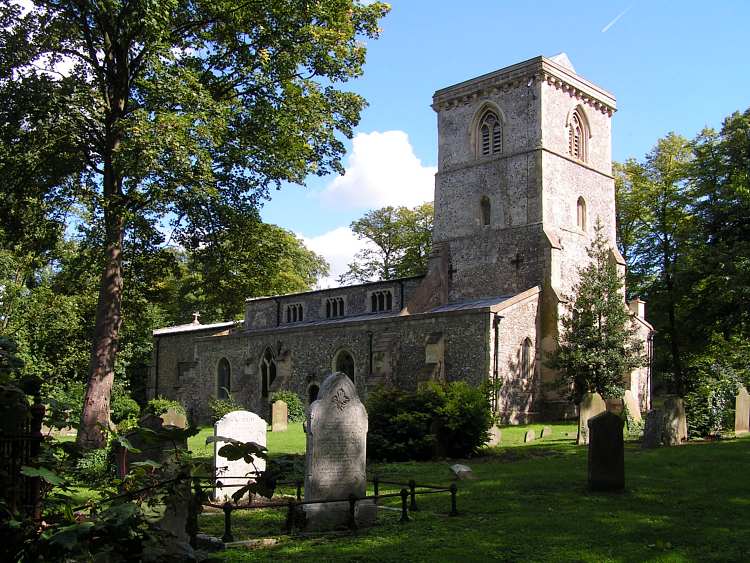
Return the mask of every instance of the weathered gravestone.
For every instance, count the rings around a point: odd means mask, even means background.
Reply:
[[[588,482],[590,490],[601,491],[620,491],[624,489],[625,478],[624,471],[624,443],[623,432],[624,420],[619,416],[610,412],[603,412],[589,419],[588,423],[589,435],[588,460]]]
[[[552,432],[552,428],[549,426],[544,426],[540,434],[540,438],[545,438],[551,436]]]
[[[283,432],[288,430],[288,408],[287,403],[281,400],[276,400],[272,406],[272,432]]]
[[[640,407],[632,391],[629,389],[624,392],[623,402],[627,411],[629,418],[634,422],[640,423],[642,420],[642,416],[640,411]]]
[[[500,445],[502,438],[502,434],[501,430],[497,425],[493,425],[488,432],[489,434],[489,439],[487,443],[488,446],[492,447]]]
[[[736,397],[735,408],[735,435],[739,435],[747,433],[750,429],[750,396],[747,390],[744,386],[741,386]]]
[[[304,502],[338,499],[343,499],[339,502],[304,504],[305,529],[313,531],[332,530],[350,526],[348,498],[352,495],[358,498],[364,497],[366,493],[366,438],[368,427],[367,411],[359,399],[354,383],[344,373],[335,373],[328,376],[321,386],[317,400],[313,402],[308,411],[306,440],[307,444],[304,495]],[[355,504],[355,521],[358,528],[374,523],[377,508],[372,501],[362,501]]]
[[[524,443],[527,443],[531,442],[535,440],[535,434],[534,430],[527,430],[524,436]]]
[[[588,420],[601,413],[606,411],[606,404],[600,394],[596,393],[586,393],[583,397],[579,406],[579,425],[577,442],[579,445],[584,444],[588,444]]]
[[[266,447],[267,422],[255,413],[241,410],[228,413],[216,422],[214,426],[214,463],[217,485],[214,491],[214,498],[222,502],[230,499],[235,492],[253,478],[255,472],[265,471],[267,462],[263,459],[253,459],[252,463],[247,463],[242,459],[231,461],[217,453],[227,442],[219,438],[230,438],[244,443],[253,442],[261,446]]]
[[[146,430],[146,432],[136,429],[126,432],[125,437],[134,448],[141,451],[137,452],[128,451],[124,448],[117,446],[115,451],[117,460],[118,472],[121,479],[129,470],[130,464],[150,460],[161,463],[174,455],[175,450],[187,450],[187,437],[174,437],[170,435],[169,430],[183,430],[187,428],[187,421],[185,415],[170,408],[167,412],[160,415],[148,414],[139,419],[138,426]]]
[[[670,446],[679,445],[687,440],[687,432],[686,415],[682,398],[670,397],[664,403],[664,425],[665,431],[663,443]]]
[[[642,443],[642,447],[650,449],[659,447],[661,446],[665,430],[664,427],[664,412],[660,409],[653,409],[647,413]]]
[[[471,468],[469,466],[461,464],[455,464],[450,467],[451,471],[457,480],[471,480],[476,479]]]

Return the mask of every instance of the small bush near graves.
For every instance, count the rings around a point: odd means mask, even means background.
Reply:
[[[140,412],[140,407],[137,402],[133,399],[125,391],[115,392],[114,390],[112,400],[112,421],[118,424],[129,419],[137,419]]]
[[[113,475],[113,465],[110,459],[110,448],[106,447],[85,452],[77,461],[75,467],[75,474],[81,483],[85,483],[89,485],[101,483],[106,478]]]
[[[164,398],[165,397],[158,397],[149,401],[145,409],[145,414],[149,414],[160,415],[166,413],[171,408],[175,410],[175,412],[185,415],[187,414],[185,409],[182,404],[177,401]]]
[[[691,378],[691,389],[684,398],[688,428],[689,438],[699,438],[719,434],[723,431],[733,428],[734,418],[735,397],[741,383],[740,378],[733,368],[714,363],[707,365],[695,364]]]
[[[211,419],[213,424],[227,414],[234,411],[243,410],[244,407],[240,404],[230,395],[228,399],[219,399],[213,398],[209,400],[209,408],[211,412]]]
[[[297,394],[291,391],[277,391],[271,395],[271,403],[280,400],[284,401],[287,405],[288,409],[288,418],[289,422],[301,422],[305,420],[305,409],[302,402]]]
[[[433,383],[415,392],[408,392],[392,389],[382,389],[371,394],[367,404],[369,422],[368,437],[368,457],[374,460],[402,461],[409,460],[425,460],[440,456],[467,457],[476,452],[488,440],[488,431],[494,421],[486,390],[473,387],[464,382],[451,382],[444,385]]]

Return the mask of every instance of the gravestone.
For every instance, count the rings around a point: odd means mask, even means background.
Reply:
[[[287,431],[288,427],[288,408],[287,403],[281,400],[276,400],[272,406],[272,432],[280,432]]]
[[[534,430],[527,430],[524,436],[524,443],[526,443],[531,442],[535,440],[535,434]]]
[[[338,499],[342,501],[316,504],[304,504],[305,529],[312,531],[334,530],[349,527],[349,503],[346,499],[353,495],[360,498],[366,495],[366,438],[368,427],[367,413],[357,394],[356,388],[347,375],[339,372],[328,376],[321,385],[317,400],[310,405],[307,416],[307,442],[304,494],[304,502]],[[355,503],[355,522],[358,527],[374,524],[377,506],[370,500]]]
[[[640,407],[632,391],[628,389],[624,392],[623,402],[627,410],[629,416],[631,421],[638,423],[642,422],[642,416],[640,411]]]
[[[457,480],[472,480],[476,479],[471,468],[469,466],[461,464],[455,464],[450,467],[451,471]]]
[[[665,431],[664,426],[664,412],[660,409],[653,409],[647,413],[642,444],[642,447],[648,449],[660,447],[662,444],[663,436]]]
[[[670,446],[683,444],[687,439],[687,432],[686,415],[682,398],[670,397],[664,403],[664,432],[663,443]]]
[[[588,444],[588,420],[601,413],[606,411],[606,403],[599,393],[586,393],[583,397],[579,406],[579,425],[577,442],[579,445],[584,444]]]
[[[747,390],[744,386],[741,386],[736,397],[735,408],[735,435],[741,435],[750,431],[750,396]]]
[[[540,438],[544,438],[549,437],[552,433],[552,428],[549,426],[544,426],[540,434]]]
[[[266,470],[266,461],[262,459],[254,459],[251,463],[247,463],[242,459],[230,461],[219,455],[219,451],[227,442],[219,440],[218,437],[231,438],[243,442],[253,442],[261,446],[266,447],[267,422],[258,415],[248,411],[241,410],[231,412],[225,415],[214,424],[214,432],[215,440],[214,445],[214,464],[216,477],[222,486],[214,489],[214,498],[221,502],[231,499],[232,494],[251,480],[253,476],[252,472],[261,472]]]
[[[162,420],[162,427],[169,427],[185,429],[188,427],[186,415],[182,413],[177,411],[173,408],[169,408],[166,412],[160,415],[160,417]]]
[[[498,446],[500,445],[502,437],[502,433],[499,427],[495,425],[493,425],[488,432],[489,434],[489,439],[487,445],[491,447]]]
[[[603,412],[589,419],[588,424],[589,434],[588,461],[588,482],[590,490],[601,491],[623,491],[625,482],[624,467],[624,443],[623,432],[624,420],[619,416],[610,412]]]
[[[138,452],[129,451],[119,445],[115,446],[115,453],[117,461],[118,473],[121,479],[129,470],[130,464],[150,460],[161,463],[170,458],[176,450],[187,450],[187,438],[175,439],[169,436],[168,431],[177,429],[182,430],[187,429],[187,421],[185,415],[177,412],[173,409],[168,409],[168,411],[160,415],[150,414],[145,415],[138,420],[138,427],[145,428],[146,432],[135,429],[128,432],[124,436]]]

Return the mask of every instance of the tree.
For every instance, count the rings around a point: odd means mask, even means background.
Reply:
[[[302,184],[306,175],[341,171],[340,157],[345,149],[337,134],[350,136],[365,102],[360,96],[337,89],[336,85],[362,73],[366,47],[357,38],[378,36],[377,20],[388,11],[383,3],[363,5],[353,0],[310,2],[306,0],[228,2],[224,0],[181,2],[36,0],[28,10],[10,2],[0,6],[0,87],[2,140],[20,132],[33,140],[34,158],[27,163],[31,174],[43,167],[43,194],[56,194],[87,209],[100,241],[101,274],[87,390],[78,441],[84,447],[100,446],[105,438],[99,426],[106,426],[122,317],[124,249],[127,233],[136,221],[170,224],[175,239],[185,247],[198,249],[209,234],[219,229],[224,208],[249,215],[271,187],[285,181]],[[1,176],[13,183],[6,161]],[[47,171],[49,162],[63,162]]]
[[[624,390],[624,377],[634,369],[643,365],[642,343],[638,337],[634,322],[624,303],[623,282],[611,254],[601,223],[597,220],[595,227],[595,237],[587,249],[590,263],[579,270],[580,281],[574,286],[573,295],[567,297],[568,313],[562,317],[563,329],[558,341],[559,347],[551,357],[550,366],[559,371],[560,383],[570,387],[572,400],[578,405],[586,392],[596,392],[605,397],[622,397]]]
[[[355,261],[349,265],[349,270],[339,277],[339,283],[385,280],[424,274],[427,269],[427,261],[431,248],[432,227],[434,212],[433,203],[426,203],[413,208],[388,206],[368,212],[361,218],[351,223],[351,228],[360,240],[368,241],[368,246],[355,255]]]

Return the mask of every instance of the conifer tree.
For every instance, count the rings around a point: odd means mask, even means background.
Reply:
[[[574,286],[573,295],[567,297],[567,312],[562,319],[562,331],[558,339],[559,347],[551,358],[550,366],[558,370],[561,384],[569,386],[572,399],[577,405],[586,392],[597,392],[606,398],[618,398],[624,395],[624,378],[629,372],[643,364],[642,343],[637,336],[635,324],[624,303],[623,280],[618,272],[607,240],[604,236],[601,222],[597,220],[594,239],[586,250],[591,262],[579,269],[579,282]]]

